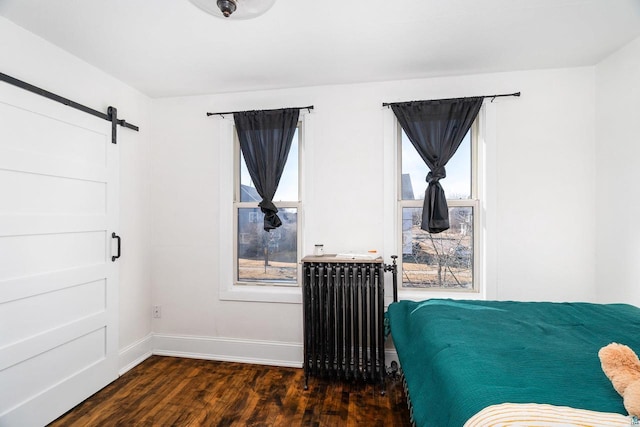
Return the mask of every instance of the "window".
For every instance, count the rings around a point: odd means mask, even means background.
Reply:
[[[425,179],[429,169],[399,125],[398,145],[400,163],[398,180],[399,184],[399,215],[401,259],[400,266],[401,288],[458,291],[478,291],[476,280],[477,275],[478,221],[479,203],[477,185],[477,136],[478,122],[477,119],[455,154],[446,166],[447,177],[440,182],[446,192],[449,209],[450,229],[438,234],[431,234],[421,229],[422,207],[427,183]]]
[[[300,225],[299,216],[301,205],[299,193],[300,159],[299,153],[300,141],[300,125],[297,126],[285,167],[273,200],[278,209],[278,215],[282,222],[281,226],[269,232],[263,231],[263,215],[258,205],[262,199],[257,192],[249,174],[244,158],[241,153],[237,136],[234,131],[235,160],[234,165],[235,183],[234,210],[235,225],[234,260],[235,268],[234,283],[239,284],[297,286],[299,271]]]

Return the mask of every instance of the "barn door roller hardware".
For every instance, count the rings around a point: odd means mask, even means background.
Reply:
[[[131,129],[135,131],[139,131],[139,127],[129,123],[122,119],[118,119],[117,114],[117,109],[109,106],[107,114],[101,112],[63,97],[10,76],[0,72],[0,80],[20,88],[68,106],[102,119],[106,120],[112,123],[112,143],[117,144],[117,136],[116,129],[118,125]]]

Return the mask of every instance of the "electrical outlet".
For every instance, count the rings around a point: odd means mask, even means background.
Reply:
[[[157,305],[153,306],[153,318],[161,318],[161,306]]]

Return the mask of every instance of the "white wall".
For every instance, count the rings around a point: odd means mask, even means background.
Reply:
[[[120,288],[119,345],[121,349],[120,367],[123,368],[150,350],[149,334],[151,330],[150,301],[151,290],[149,252],[149,187],[150,169],[148,160],[150,155],[150,100],[142,94],[44,40],[0,17],[0,71],[4,73],[100,111],[106,112],[108,106],[112,105],[118,108],[118,115],[142,128],[138,133],[119,127],[120,171],[120,228],[117,232],[123,237],[123,256],[120,262]]]
[[[488,107],[487,188],[487,276],[486,293],[489,298],[532,300],[595,300],[594,235],[590,232],[595,224],[594,167],[594,98],[594,67],[582,68],[334,86],[164,99],[154,101],[154,128],[152,198],[153,223],[152,230],[153,303],[162,305],[162,318],[154,321],[153,330],[160,337],[155,343],[168,354],[224,355],[230,345],[223,337],[233,337],[233,345],[244,344],[265,349],[276,343],[291,345],[290,351],[301,351],[302,332],[300,304],[290,304],[220,301],[219,294],[221,272],[228,267],[219,264],[219,186],[231,186],[233,182],[220,182],[219,166],[232,159],[220,159],[219,118],[205,116],[206,112],[275,108],[313,104],[312,146],[307,146],[307,192],[304,198],[304,252],[310,253],[314,242],[323,242],[326,252],[358,251],[383,248],[386,223],[382,210],[386,202],[383,191],[385,129],[382,102],[442,98],[522,91],[522,98],[501,98]]]
[[[598,291],[598,298],[604,302],[628,302],[640,306],[640,230],[637,225],[640,214],[640,202],[637,196],[637,187],[640,180],[640,142],[638,126],[640,119],[640,38],[637,38],[596,66],[596,101],[597,123],[596,176],[598,201],[597,216],[596,249],[597,253],[596,264]]]
[[[495,297],[499,299],[573,301],[578,300],[593,301],[595,297],[594,239],[592,231],[595,225],[594,164],[595,139],[594,76],[592,68],[526,73],[532,78],[522,83],[523,99],[500,109],[496,118],[497,138],[496,178],[497,182],[496,230],[497,248]]]

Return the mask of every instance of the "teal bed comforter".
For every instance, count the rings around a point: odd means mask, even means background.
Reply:
[[[477,412],[490,405],[504,403],[543,403],[606,412],[626,414],[622,401],[601,369],[598,354],[600,348],[612,342],[626,344],[640,354],[640,309],[631,305],[609,304],[447,300],[433,299],[421,302],[403,301],[390,304],[387,312],[393,339],[405,378],[413,410],[414,421],[417,426],[460,427]]]

